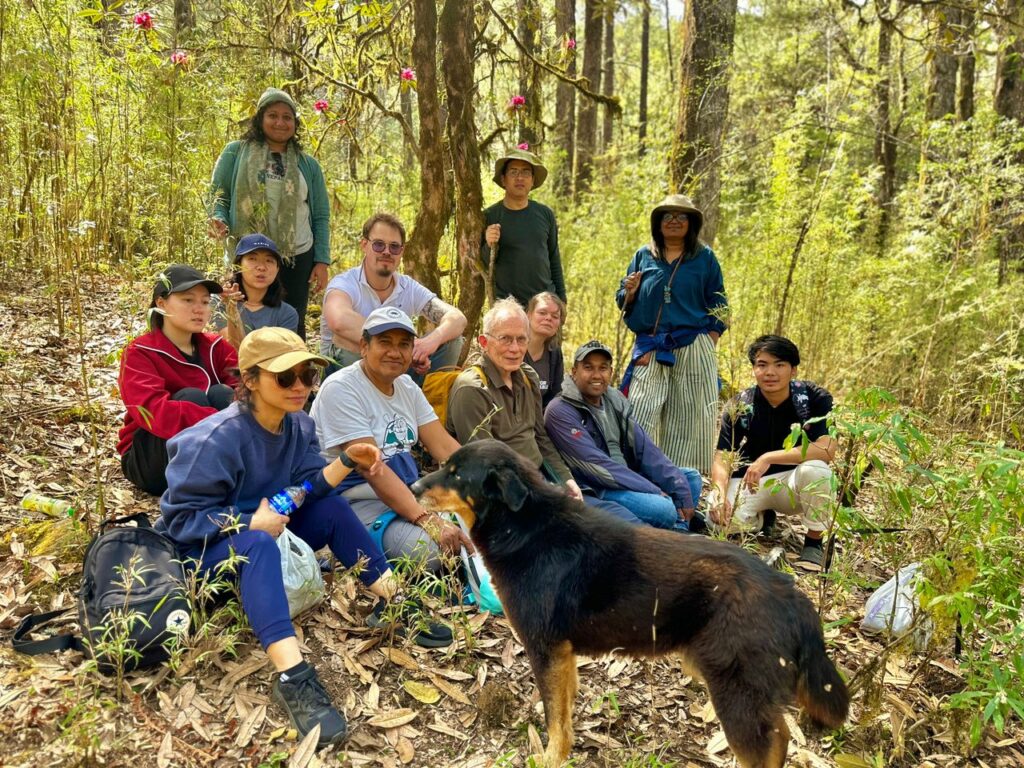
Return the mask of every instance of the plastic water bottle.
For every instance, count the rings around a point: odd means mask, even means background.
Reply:
[[[307,495],[312,489],[312,485],[309,481],[305,481],[299,486],[290,486],[286,488],[272,497],[269,502],[271,508],[280,514],[285,515],[289,515],[299,508],[303,503]]]
[[[41,512],[52,517],[61,517],[63,516],[74,517],[75,513],[73,505],[68,501],[56,499],[39,494],[34,493],[30,493],[25,495],[21,501],[21,507],[27,510]]]

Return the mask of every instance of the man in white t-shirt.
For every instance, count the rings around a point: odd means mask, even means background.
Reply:
[[[360,344],[361,361],[335,372],[324,381],[310,411],[324,457],[336,457],[352,443],[366,442],[379,446],[386,466],[380,475],[368,479],[354,471],[339,487],[371,535],[379,533],[383,550],[390,560],[408,557],[425,560],[431,570],[440,569],[439,549],[456,555],[463,544],[471,551],[473,546],[458,526],[424,510],[408,487],[418,478],[418,470],[410,449],[418,442],[438,461],[444,461],[461,446],[444,429],[419,387],[405,374],[414,353],[415,330],[410,317],[395,307],[382,307],[371,311],[362,326]]]
[[[360,247],[364,256],[361,264],[332,278],[326,288],[321,321],[321,353],[335,360],[342,368],[360,360],[360,336],[364,321],[373,310],[382,307],[395,307],[412,318],[421,316],[436,327],[430,333],[415,339],[412,358],[412,372],[421,376],[432,370],[457,364],[462,346],[462,334],[468,321],[461,311],[440,299],[431,291],[408,276],[398,273],[407,234],[402,224],[394,215],[380,212],[370,217],[363,226]]]

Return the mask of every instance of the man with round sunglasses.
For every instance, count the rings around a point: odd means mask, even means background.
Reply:
[[[468,321],[461,311],[437,297],[433,292],[410,277],[399,272],[406,236],[405,228],[398,218],[389,213],[377,212],[364,223],[359,244],[364,257],[361,264],[334,277],[327,285],[321,321],[321,352],[343,368],[361,360],[360,347],[363,324],[372,311],[381,307],[395,307],[412,318],[422,317],[435,327],[431,332],[415,339],[411,366],[414,374],[421,376],[430,371],[457,364],[462,348],[462,334]]]

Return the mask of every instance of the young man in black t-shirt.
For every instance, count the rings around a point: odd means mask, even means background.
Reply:
[[[722,526],[749,529],[760,528],[766,510],[800,515],[808,531],[797,565],[807,570],[819,570],[822,562],[822,534],[827,525],[828,508],[833,496],[831,463],[837,444],[828,434],[824,418],[831,410],[833,401],[829,393],[817,385],[794,378],[800,359],[796,344],[781,336],[767,335],[757,338],[748,351],[756,385],[731,400],[725,407],[711,475],[710,513],[712,521]],[[808,439],[787,450],[783,445],[795,424],[801,424]]]

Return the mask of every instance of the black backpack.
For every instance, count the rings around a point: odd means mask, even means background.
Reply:
[[[169,658],[169,645],[184,638],[191,623],[191,609],[185,591],[185,570],[172,541],[152,528],[147,517],[141,514],[105,520],[85,552],[81,585],[78,596],[78,618],[83,636],[65,634],[38,641],[26,640],[29,633],[70,610],[64,609],[24,617],[14,634],[12,644],[15,651],[35,655],[69,649],[79,650],[94,658],[101,673],[109,674],[121,667],[125,672],[156,665]],[[133,521],[136,526],[124,526]]]

